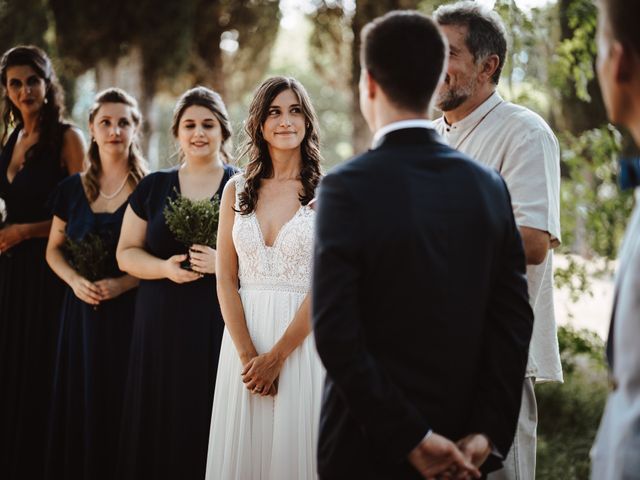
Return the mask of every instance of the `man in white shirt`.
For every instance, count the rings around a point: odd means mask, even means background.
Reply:
[[[607,348],[612,388],[592,452],[592,480],[640,480],[640,258],[640,193],[636,187],[636,205],[627,229],[619,257],[619,266],[616,275],[615,300]],[[609,119],[628,128],[636,144],[640,147],[640,32],[637,25],[637,20],[640,13],[640,2],[631,2],[624,0],[600,0],[598,26],[598,53],[597,70],[604,101]],[[637,170],[632,177],[634,187],[640,186]]]
[[[562,381],[562,376],[553,303],[553,289],[552,250],[560,244],[559,205],[559,186],[560,178],[558,142],[550,128],[540,116],[523,107],[504,101],[496,90],[506,54],[506,42],[504,26],[496,13],[474,2],[466,1],[439,7],[433,15],[449,42],[450,54],[447,75],[436,100],[436,106],[445,114],[435,122],[435,128],[452,146],[484,164],[498,170],[509,188],[515,218],[523,241],[526,258],[530,303],[534,311],[534,329],[530,347],[517,433],[503,469],[491,475],[490,479],[533,480],[535,476],[537,410],[534,389],[535,381]]]

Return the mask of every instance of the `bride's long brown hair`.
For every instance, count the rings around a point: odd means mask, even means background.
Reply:
[[[239,195],[239,212],[244,215],[252,213],[256,208],[261,180],[273,177],[273,167],[267,143],[262,134],[262,127],[268,115],[269,108],[276,97],[282,92],[288,89],[292,90],[298,97],[305,119],[306,133],[301,145],[302,166],[300,172],[300,178],[302,185],[302,190],[299,195],[299,200],[302,205],[308,204],[315,197],[315,190],[321,178],[321,160],[318,120],[316,113],[309,96],[302,84],[293,78],[277,76],[265,80],[257,89],[249,109],[249,113],[244,128],[247,139],[241,156],[248,156],[248,161],[244,174],[246,182],[245,188]]]

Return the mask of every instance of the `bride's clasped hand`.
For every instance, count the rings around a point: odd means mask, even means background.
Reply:
[[[256,394],[266,396],[274,396],[277,392],[278,377],[282,368],[284,361],[283,357],[271,351],[264,354],[258,355],[249,360],[242,371],[242,380],[249,391]]]

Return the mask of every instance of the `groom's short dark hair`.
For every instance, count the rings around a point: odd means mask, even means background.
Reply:
[[[640,15],[640,2],[631,2],[620,0],[599,0],[600,7],[604,10],[614,38],[620,42],[632,52],[640,53],[640,30],[637,25],[638,21],[638,15]]]
[[[444,38],[435,23],[428,17],[415,11],[392,11],[368,23],[361,31],[361,63],[370,75],[381,87],[391,102],[400,108],[415,112],[426,111],[441,77],[444,65],[446,50]]]

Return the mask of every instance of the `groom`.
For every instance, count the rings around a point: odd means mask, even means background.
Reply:
[[[417,12],[392,12],[366,25],[362,32],[360,94],[361,111],[374,134],[373,149],[334,169],[321,183],[318,199],[312,299],[315,340],[327,373],[321,416],[318,455],[320,479],[408,479],[425,477],[471,478],[498,468],[509,450],[515,431],[533,318],[528,302],[523,247],[513,217],[508,190],[499,175],[446,146],[426,118],[431,98],[441,79],[447,51],[442,35],[431,20]]]

